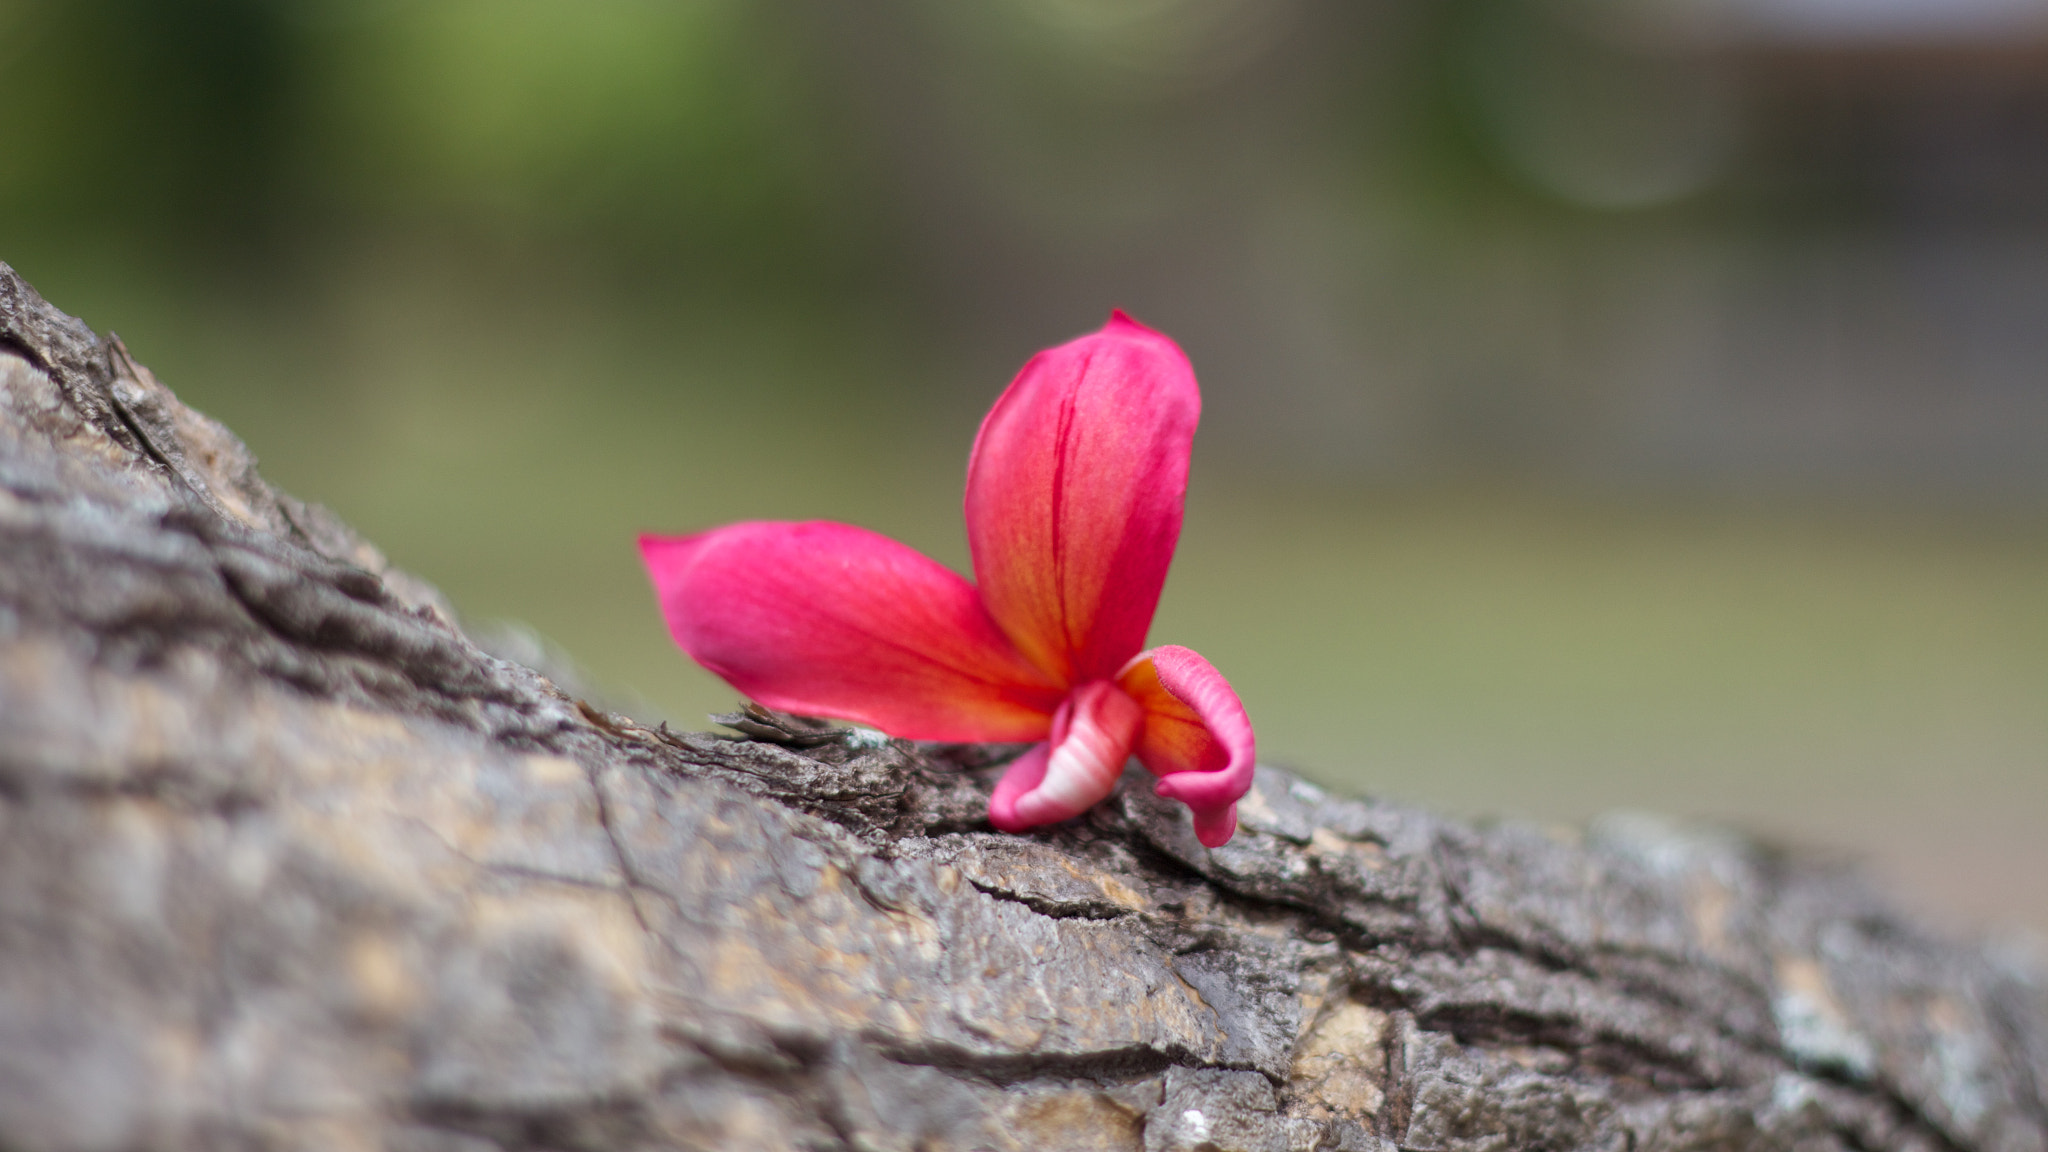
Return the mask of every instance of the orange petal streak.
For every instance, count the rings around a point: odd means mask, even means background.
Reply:
[[[976,577],[989,612],[1020,650],[1039,667],[1068,685],[1111,677],[1142,648],[1180,531],[1192,438],[1199,418],[1200,399],[1192,369],[1174,342],[1119,313],[1101,331],[1040,353],[1028,363],[985,418],[970,459],[965,512]]]

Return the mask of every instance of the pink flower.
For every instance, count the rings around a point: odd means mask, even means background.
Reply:
[[[1189,805],[1199,840],[1212,847],[1229,841],[1255,766],[1255,739],[1244,709],[1225,679],[1195,651],[1170,645],[1141,651],[1177,541],[1200,396],[1190,365],[1176,344],[1117,311],[1101,331],[1036,355],[983,421],[969,465],[964,512],[978,586],[906,546],[858,527],[828,522],[745,522],[687,537],[642,536],[641,551],[672,634],[686,653],[741,691],[773,709],[861,721],[899,738],[955,742],[1039,741],[1002,776],[990,803],[991,823],[1012,832],[1077,816],[1110,794],[1133,753],[1157,777],[1156,792]]]

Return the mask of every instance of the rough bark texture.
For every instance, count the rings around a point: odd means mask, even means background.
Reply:
[[[600,712],[467,640],[429,589],[398,574],[333,518],[265,486],[241,445],[0,265],[0,1147],[13,1152],[128,1148],[1305,1149],[2048,1149],[2048,984],[2025,963],[1939,942],[1896,920],[1853,879],[1722,834],[1642,819],[1600,823],[1581,837],[1469,826],[1409,809],[1332,797],[1278,770],[1262,770],[1231,845],[1204,851],[1181,812],[1137,786],[1073,824],[1031,837],[992,834],[982,816],[996,750],[906,746],[762,712],[734,718],[742,737],[673,733]]]

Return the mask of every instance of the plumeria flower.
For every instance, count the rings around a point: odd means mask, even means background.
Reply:
[[[1204,658],[1182,646],[1142,649],[1181,528],[1184,492],[1201,399],[1191,367],[1176,344],[1118,311],[1102,330],[1034,356],[986,416],[970,456],[964,510],[977,585],[905,545],[858,527],[829,522],[744,522],[687,537],[642,536],[640,549],[673,637],[687,654],[742,692],[774,709],[860,721],[897,738],[952,742],[1038,742],[1008,768],[993,793],[988,814],[997,829],[1014,832],[1079,815],[1111,793],[1133,753],[1157,778],[1156,792],[1187,804],[1200,842],[1213,847],[1229,841],[1254,770],[1256,742],[1247,715],[1229,684]]]

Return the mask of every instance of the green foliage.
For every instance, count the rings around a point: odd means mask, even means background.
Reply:
[[[0,243],[115,232],[184,256],[273,249],[339,230],[428,228],[496,245],[593,244],[628,264],[709,263],[722,278],[764,268],[787,277],[842,256],[863,231],[848,209],[857,203],[817,131],[802,61],[765,9],[731,0],[599,0],[571,5],[538,0],[344,0],[323,4],[254,0],[47,0],[20,4],[5,19],[11,113],[0,120],[0,150],[16,159],[0,171]]]

